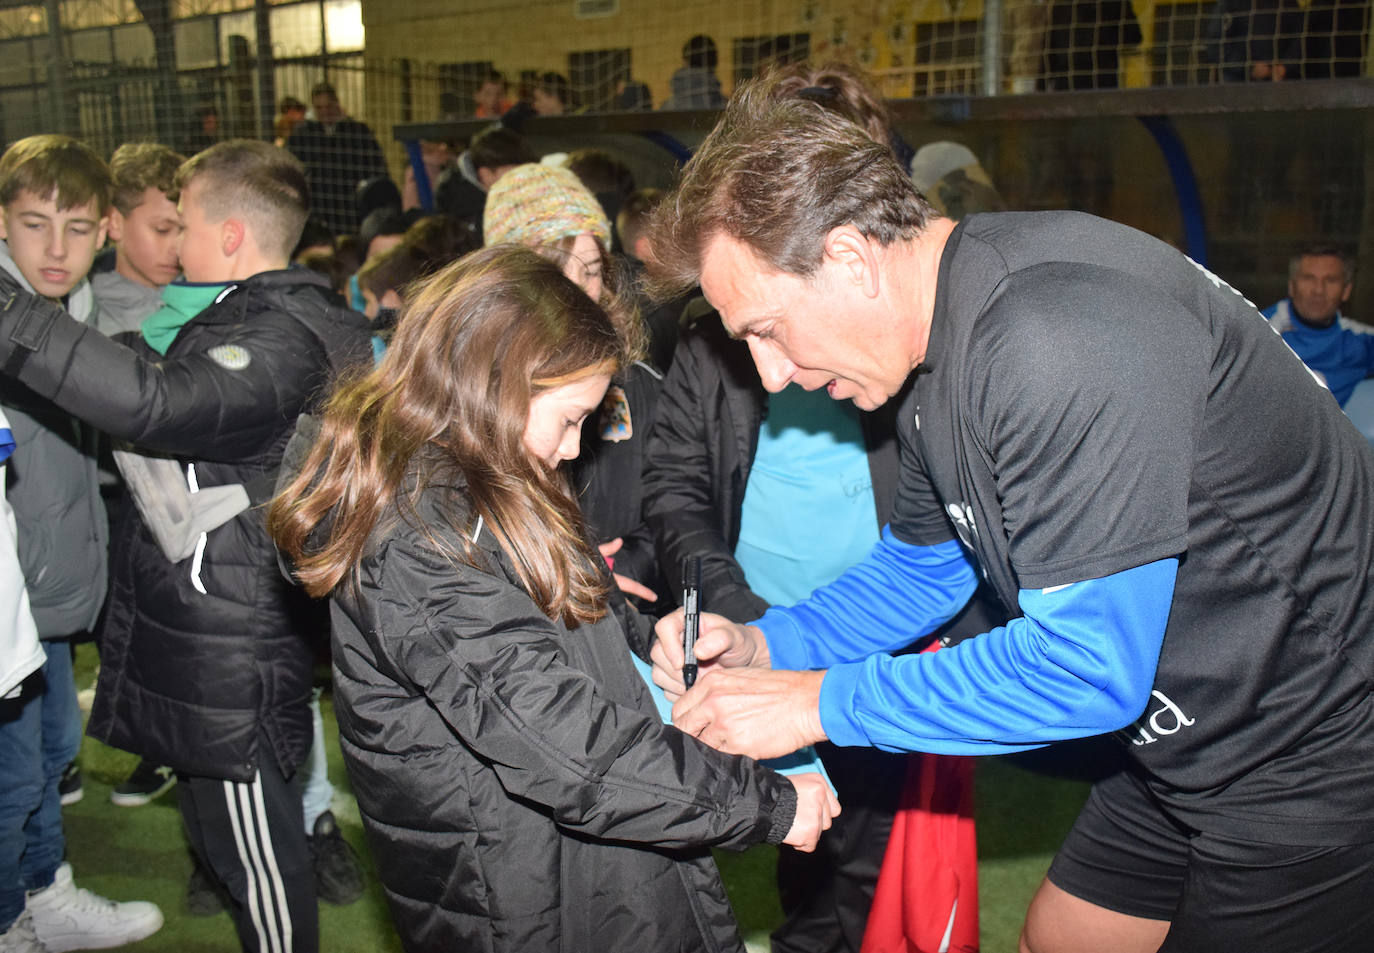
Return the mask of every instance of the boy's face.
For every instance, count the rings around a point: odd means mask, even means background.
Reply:
[[[56,208],[56,192],[45,198],[25,189],[0,210],[0,237],[7,241],[10,253],[23,276],[41,296],[56,300],[65,297],[89,271],[95,255],[104,242],[108,221],[95,198],[83,205],[63,210]]]
[[[226,269],[226,259],[222,252],[224,245],[223,222],[212,222],[207,219],[199,199],[202,183],[193,179],[181,191],[178,209],[183,227],[180,237],[179,256],[182,270],[187,281],[195,283],[219,283],[231,280],[233,276]]]
[[[139,204],[126,215],[115,209],[111,212],[109,228],[110,237],[117,245],[116,270],[125,278],[148,287],[159,288],[171,282],[180,272],[178,249],[181,240],[182,224],[175,205],[157,187],[149,187],[145,191]]]

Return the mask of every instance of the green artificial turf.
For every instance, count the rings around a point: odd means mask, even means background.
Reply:
[[[167,922],[158,934],[125,949],[147,953],[231,953],[239,947],[228,914],[199,919],[184,912],[184,889],[192,867],[181,830],[174,788],[146,807],[120,808],[109,803],[110,788],[126,777],[138,759],[87,738],[82,749],[84,799],[64,809],[69,855],[79,884],[111,898],[151,900],[161,907]],[[1086,793],[1086,783],[1057,777],[1005,759],[981,759],[977,779],[981,933],[983,953],[1014,953],[1024,909]],[[767,951],[769,933],[782,919],[773,883],[776,849],[762,845],[740,853],[719,851],[717,860],[750,950]],[[370,869],[365,897],[349,907],[320,906],[321,950],[325,953],[388,953],[400,950],[381,891]],[[344,835],[369,864],[362,829],[341,762],[328,694],[323,699],[330,776],[336,788],[334,809]],[[91,685],[95,663],[95,649],[87,644],[77,650],[77,686]]]

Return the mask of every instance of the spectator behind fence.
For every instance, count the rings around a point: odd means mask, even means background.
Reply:
[[[422,164],[425,173],[427,186],[431,191],[431,199],[439,178],[454,162],[458,154],[455,150],[455,143],[450,140],[421,140],[420,145]],[[421,203],[413,165],[407,161],[401,192],[401,206],[403,210],[420,209]]]
[[[1218,63],[1220,79],[1225,82],[1280,81],[1298,77],[1298,66],[1302,51],[1300,37],[1302,14],[1286,0],[1216,0],[1209,23],[1208,48],[1209,58]]]
[[[344,114],[334,86],[326,81],[312,87],[311,98],[315,116],[296,124],[285,145],[306,167],[310,191],[312,213],[322,218],[336,234],[356,232],[360,219],[354,208],[354,194],[359,183],[370,178],[387,176],[387,170],[382,151],[370,128],[365,124]]]
[[[1340,310],[1352,293],[1356,267],[1354,257],[1335,245],[1312,245],[1292,257],[1289,262],[1288,296],[1265,309],[1263,314],[1305,364],[1320,375],[1338,403],[1363,434],[1374,439],[1374,382],[1366,380],[1374,373],[1374,336],[1369,328],[1346,317]]]
[[[278,115],[274,123],[274,144],[280,147],[284,147],[291,133],[297,124],[306,118],[307,110],[306,104],[293,96],[286,96],[279,102]]]
[[[572,94],[567,78],[557,72],[546,72],[538,75],[531,89],[531,104],[536,115],[541,116],[558,116],[572,111]]]
[[[115,269],[92,277],[91,283],[99,309],[97,327],[106,334],[138,330],[143,320],[160,306],[162,289],[180,274],[178,251],[183,227],[174,202],[173,181],[177,168],[186,158],[156,143],[132,143],[119,146],[110,161],[114,189],[108,236],[115,246]]]
[[[1027,912],[1022,950],[1364,951],[1374,928],[1374,693],[1374,455],[1325,390],[1241,295],[1163,242],[1117,223],[1075,212],[989,213],[954,223],[927,206],[901,167],[854,126],[804,103],[770,101],[752,84],[737,95],[655,217],[654,263],[671,288],[698,282],[731,333],[747,340],[764,384],[774,393],[791,381],[875,409],[916,378],[898,416],[903,452],[894,518],[869,556],[831,585],[746,627],[704,614],[696,655],[717,665],[684,693],[680,613],[659,622],[654,678],[675,699],[673,723],[728,750],[767,758],[820,739],[901,750],[994,754],[1109,732],[1125,764],[1096,783]],[[961,605],[982,576],[1017,618],[935,654],[887,655]]]
[[[500,117],[508,111],[513,104],[507,97],[507,84],[504,74],[495,70],[490,70],[473,94],[474,117],[495,119]]]
[[[745,951],[708,848],[782,841],[808,850],[837,807],[817,774],[786,779],[749,760],[723,757],[663,723],[631,653],[647,649],[646,619],[629,609],[610,585],[560,465],[578,454],[581,422],[594,414],[624,351],[616,329],[603,311],[552,263],[509,244],[477,251],[436,275],[407,307],[377,371],[336,391],[318,428],[302,426],[288,454],[289,481],[270,509],[272,532],[311,595],[331,597],[340,724],[350,774],[397,927],[407,950]]]
[[[618,81],[616,91],[613,108],[617,110],[628,111],[647,111],[653,108],[652,94],[648,85],[640,81],[626,78]]]
[[[607,309],[627,344],[628,363],[615,376],[583,440],[582,454],[570,469],[587,525],[605,555],[613,559],[614,577],[623,590],[652,606],[661,590],[651,538],[642,518],[643,451],[654,421],[654,411],[662,374],[642,360],[646,333],[610,251],[611,227],[596,199],[568,168],[557,166],[532,164],[516,167],[498,181],[489,193],[484,225],[485,245],[509,242],[527,245],[563,266],[565,274]]]
[[[0,318],[0,357],[12,376],[83,419],[142,449],[173,454],[178,461],[156,499],[173,495],[178,505],[140,506],[142,516],[122,540],[101,642],[103,656],[88,731],[104,742],[178,769],[179,806],[192,848],[231,900],[231,912],[243,950],[312,952],[318,945],[316,893],[299,789],[290,782],[310,751],[314,641],[324,636],[326,622],[281,575],[259,503],[270,494],[290,428],[340,369],[369,359],[366,319],[334,305],[325,278],[287,264],[306,218],[306,177],[300,162],[268,143],[231,139],[189,160],[176,175],[184,227],[181,257],[185,277],[203,290],[203,311],[154,314],[131,349],[109,341],[38,298],[24,301],[37,336],[17,336],[18,307]],[[196,521],[189,525],[164,518],[186,508]]]
[[[670,77],[670,95],[659,107],[664,110],[719,109],[725,105],[726,100],[715,72],[718,62],[718,51],[714,41],[709,35],[699,34],[690,38],[682,48],[682,66]]]
[[[538,161],[538,155],[525,137],[516,131],[503,125],[494,125],[477,134],[455,164],[441,175],[435,189],[436,211],[449,215],[468,226],[479,245],[483,234],[483,215],[489,189],[506,173],[517,166]]]
[[[215,105],[207,103],[197,107],[193,114],[194,125],[183,144],[181,151],[188,155],[192,155],[222,140],[222,134],[218,109]]]
[[[25,951],[64,950],[119,946],[154,934],[164,922],[158,907],[146,902],[114,903],[75,886],[67,861],[59,788],[63,771],[79,752],[82,731],[68,638],[93,626],[105,595],[107,526],[96,475],[94,431],[10,377],[0,380],[0,400],[15,450],[7,461],[7,495],[14,512],[19,558],[37,631],[47,650],[42,670],[0,701],[0,949]],[[0,158],[0,297],[8,301],[3,320],[7,344],[18,318],[33,308],[65,321],[77,333],[96,337],[94,296],[85,277],[105,234],[113,182],[106,164],[87,146],[65,136],[45,135],[18,140]],[[87,378],[92,390],[103,390],[104,380]]]

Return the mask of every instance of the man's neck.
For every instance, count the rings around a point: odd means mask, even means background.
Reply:
[[[906,326],[912,371],[925,359],[931,331],[942,255],[956,223],[948,218],[937,217],[927,225],[926,229],[914,240],[884,248],[884,270],[891,296],[889,306]]]

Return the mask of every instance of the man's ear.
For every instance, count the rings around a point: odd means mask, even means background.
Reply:
[[[241,249],[246,237],[246,230],[243,221],[232,217],[225,220],[221,225],[221,238],[222,252],[225,257],[233,257]]]
[[[1344,284],[1344,286],[1340,301],[1343,305],[1348,301],[1353,290],[1353,282]]]
[[[846,224],[832,229],[825,238],[823,249],[824,259],[840,267],[848,278],[859,286],[863,294],[868,297],[874,297],[878,294],[879,278],[877,257],[875,243],[853,226]]]
[[[476,167],[476,171],[477,179],[484,189],[489,189],[499,177],[494,169],[483,167]]]
[[[106,224],[107,233],[110,240],[117,243],[123,241],[124,235],[125,218],[117,208],[112,208],[108,216],[104,221]]]

